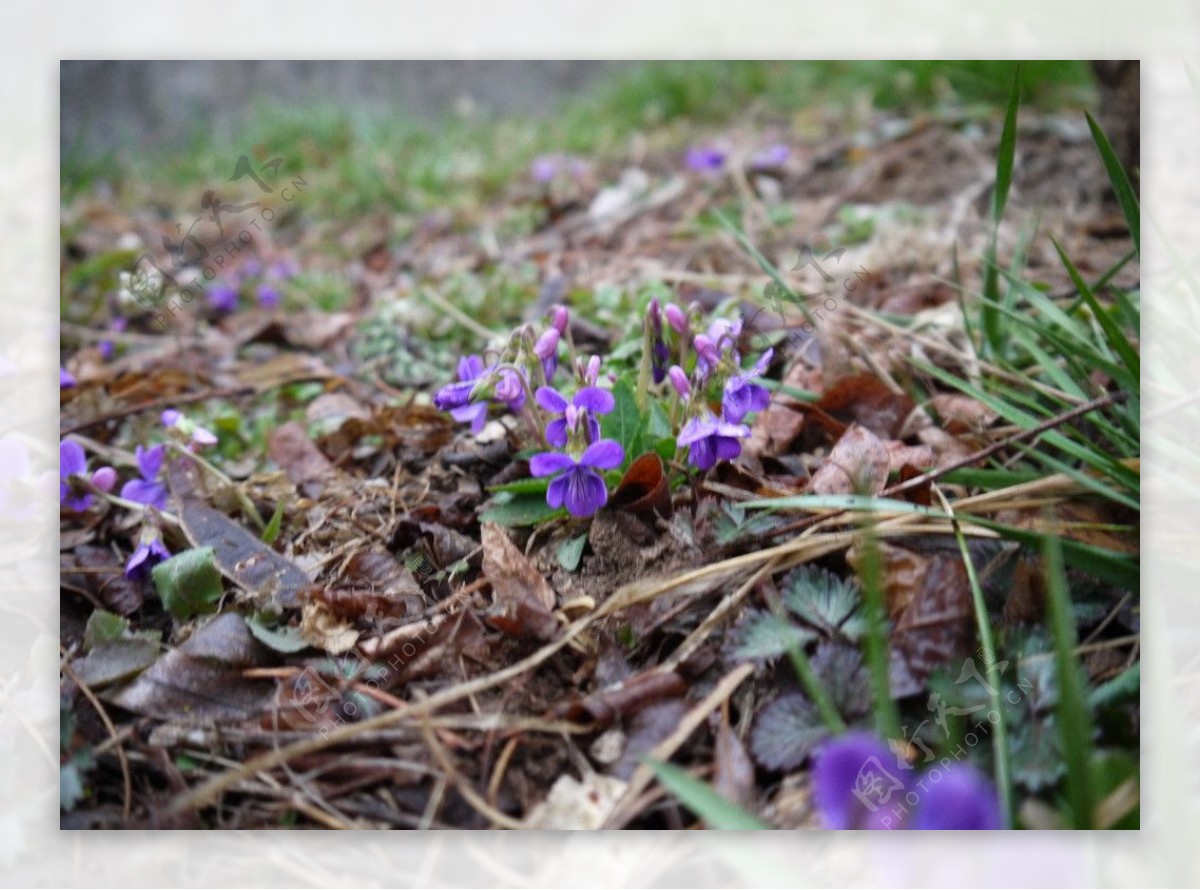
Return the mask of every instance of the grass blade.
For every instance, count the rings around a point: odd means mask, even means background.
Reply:
[[[1135,248],[1140,256],[1140,209],[1137,195],[1127,174],[1104,133],[1090,114],[1086,114],[1087,121],[1121,208],[1126,219]]]
[[[1092,829],[1094,807],[1090,769],[1092,727],[1083,677],[1074,653],[1077,642],[1076,632],[1060,546],[1054,536],[1045,536],[1042,550],[1046,574],[1048,623],[1054,640],[1059,689],[1057,721],[1067,771],[1066,784],[1075,829]]]
[[[996,303],[1000,302],[997,250],[998,227],[1004,211],[1011,186],[1016,144],[1017,115],[1020,99],[1020,65],[1017,64],[998,149],[996,173],[992,201],[992,232],[984,259],[985,269],[983,293]],[[980,308],[980,326],[984,337],[985,345],[992,356],[999,356],[1002,350],[1003,340],[999,316],[992,307],[985,303]]]
[[[1083,280],[1076,268],[1057,241],[1052,238],[1051,240],[1059,256],[1081,297],[1087,304],[1103,330],[1111,348],[1119,356],[1130,372],[1134,381],[1140,380],[1140,358],[1109,312],[1101,306],[1092,291]]]
[[[772,828],[722,796],[706,783],[697,779],[684,770],[672,764],[648,759],[647,765],[662,785],[713,829],[724,830],[769,830]]]

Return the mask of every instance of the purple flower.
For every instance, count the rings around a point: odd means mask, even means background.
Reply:
[[[550,380],[556,371],[558,362],[557,351],[561,336],[560,331],[555,327],[551,327],[544,332],[534,346],[534,353],[540,360],[546,380]]]
[[[723,168],[726,160],[726,153],[718,148],[697,146],[688,149],[685,158],[685,162],[688,168],[694,171],[703,173],[718,171]]]
[[[259,276],[262,272],[262,265],[260,261],[256,259],[249,259],[241,264],[237,271],[237,277],[240,282],[244,282],[252,278]]]
[[[99,349],[103,358],[107,360],[111,358],[115,350],[115,346],[112,340],[104,340],[99,345]],[[123,332],[126,328],[128,323],[126,318],[119,316],[114,318],[110,325],[110,331],[117,333]]]
[[[814,800],[827,828],[836,830],[857,829],[887,829],[893,817],[888,805],[892,800],[902,803],[907,790],[907,770],[897,770],[895,757],[884,742],[871,733],[853,730],[827,742],[819,748],[814,756],[813,781]]]
[[[472,403],[471,394],[480,379],[492,372],[495,366],[485,367],[480,356],[471,355],[460,359],[458,367],[459,382],[453,383],[441,388],[434,396],[434,404],[440,410],[449,411],[454,419],[460,422],[470,422],[473,434],[481,431],[487,418],[487,402],[484,398]],[[522,409],[526,398],[524,384],[521,378],[512,369],[502,369],[495,387],[495,395],[498,401],[505,402],[511,411],[516,412]]]
[[[923,779],[918,782],[911,767],[899,763],[883,741],[870,732],[852,731],[826,742],[814,755],[813,780],[814,800],[826,827],[832,829],[993,830],[1003,828],[1003,820],[997,795],[990,782],[974,767],[965,763],[953,763],[927,771]]]
[[[917,830],[998,830],[1004,827],[998,796],[988,779],[973,765],[962,763],[955,763],[942,770],[940,781],[933,782],[931,769],[927,774],[928,790],[923,791],[911,826]]]
[[[753,155],[750,161],[750,166],[756,170],[776,169],[783,166],[787,161],[790,155],[790,150],[786,144],[777,143]]]
[[[570,155],[557,153],[540,155],[534,158],[530,165],[529,174],[537,183],[549,183],[564,173],[575,178],[581,176],[587,167],[582,160]]]
[[[280,260],[270,264],[266,270],[266,277],[270,279],[281,281],[289,279],[295,276],[298,270],[297,264],[290,260]]]
[[[226,284],[218,284],[208,290],[207,295],[208,302],[211,308],[219,312],[227,313],[236,310],[239,296],[237,289]]]
[[[705,334],[697,334],[692,340],[698,356],[697,367],[702,377],[706,377],[728,351],[730,359],[735,366],[740,364],[740,355],[735,347],[742,330],[742,320],[738,318],[733,320],[717,319],[711,323]]]
[[[676,440],[679,447],[689,447],[688,462],[703,471],[710,469],[719,460],[733,460],[742,452],[739,439],[749,437],[751,428],[743,424],[726,422],[709,413],[702,417],[694,417],[685,424]]]
[[[91,482],[94,487],[105,492],[110,492],[113,488],[117,480],[117,474],[114,468],[107,466],[103,466],[94,471],[91,478]]]
[[[686,373],[677,365],[673,365],[668,372],[668,377],[672,386],[675,390],[682,398],[687,399],[690,395],[690,386]]]
[[[68,371],[60,366],[60,390],[76,386],[77,382],[75,377]]]
[[[750,370],[733,375],[725,384],[722,400],[724,420],[738,424],[749,412],[763,410],[770,402],[770,392],[764,386],[750,381],[764,373],[769,364],[774,350],[768,349]]]
[[[166,429],[176,428],[190,439],[191,443],[197,446],[205,447],[217,444],[218,440],[217,436],[209,430],[198,425],[174,409],[165,409],[161,415],[161,421]]]
[[[264,283],[259,285],[256,291],[256,297],[260,305],[266,309],[275,309],[281,304],[281,295],[278,289],[270,285]]]
[[[615,401],[611,392],[595,386],[582,387],[569,401],[552,388],[543,386],[536,391],[535,400],[540,407],[547,411],[560,416],[546,426],[546,439],[549,445],[560,448],[566,446],[570,432],[575,430],[580,419],[585,417],[589,441],[595,442],[599,439],[600,431],[595,415],[606,414],[613,410]]]
[[[167,489],[165,484],[158,480],[164,461],[165,446],[161,444],[148,449],[139,445],[136,449],[136,459],[142,478],[129,481],[121,489],[121,498],[154,507],[160,510],[165,509],[167,501]]]
[[[92,499],[90,494],[80,491],[78,484],[72,481],[72,477],[84,477],[87,471],[87,462],[84,450],[78,443],[72,440],[63,440],[60,444],[60,504],[69,510],[82,512],[90,506]]]
[[[673,303],[668,303],[664,309],[664,315],[669,325],[679,334],[686,334],[688,327],[688,321],[686,313],[677,305]]]
[[[550,484],[547,491],[547,504],[556,509],[565,505],[570,515],[581,518],[592,515],[607,502],[607,488],[603,478],[596,470],[617,468],[625,458],[622,446],[614,440],[604,439],[590,444],[578,460],[563,452],[546,452],[534,455],[530,462],[530,470],[533,476],[540,477],[559,474]]]
[[[124,573],[126,577],[132,580],[143,580],[149,575],[152,568],[159,563],[170,558],[171,554],[162,542],[159,536],[156,532],[148,539],[144,536],[139,545],[126,563]]]

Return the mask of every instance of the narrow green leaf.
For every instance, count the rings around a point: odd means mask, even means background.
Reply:
[[[280,533],[282,518],[287,502],[287,497],[282,497],[278,502],[273,513],[262,534],[261,539],[264,543],[270,545],[274,543]]]
[[[1003,215],[1011,185],[1016,145],[1017,117],[1020,100],[1020,63],[1017,64],[997,154],[997,166],[992,206],[992,222],[998,225]]]
[[[673,764],[647,759],[646,763],[661,784],[714,830],[772,830],[769,826],[716,792],[712,787]]]
[[[540,494],[544,495],[548,488],[550,477],[534,478],[530,477],[488,487],[488,491],[494,494],[502,493],[521,494]]]
[[[1052,238],[1051,240],[1062,262],[1080,295],[1088,305],[1103,330],[1110,347],[1121,359],[1129,370],[1134,381],[1140,380],[1140,358],[1130,342],[1113,319],[1110,313],[1102,307],[1093,293],[1083,280],[1076,268],[1057,241]]]
[[[1127,174],[1107,138],[1090,113],[1084,112],[1094,140],[1098,148],[1107,173],[1129,227],[1131,237],[1140,257],[1140,210],[1137,195]]]
[[[1053,636],[1059,688],[1056,720],[1067,770],[1067,790],[1075,829],[1093,829],[1094,804],[1090,771],[1092,729],[1082,670],[1074,652],[1077,642],[1073,613],[1063,564],[1062,552],[1056,537],[1046,536],[1042,549],[1047,584],[1047,619]]]

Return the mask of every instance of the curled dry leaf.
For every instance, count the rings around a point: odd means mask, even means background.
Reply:
[[[555,713],[557,717],[574,721],[589,720],[607,726],[652,704],[667,699],[680,697],[687,691],[687,685],[681,676],[673,671],[651,670],[634,676],[611,687],[599,691],[581,700],[570,702],[559,706]]]
[[[854,424],[846,431],[834,446],[825,462],[812,477],[809,490],[815,494],[854,494],[877,495],[886,487],[891,461],[888,450],[884,443],[865,427]]]
[[[662,459],[656,452],[647,452],[634,460],[620,481],[609,503],[610,507],[627,511],[652,522],[656,515],[669,519],[673,513],[671,495]]]
[[[713,785],[715,790],[725,798],[740,806],[748,805],[753,800],[755,784],[755,771],[753,763],[745,747],[730,724],[727,714],[722,713],[715,734],[714,766]]]
[[[338,616],[321,602],[309,601],[302,606],[300,631],[303,638],[311,646],[322,649],[334,655],[340,654],[351,649],[358,640],[359,632],[352,625],[348,619]]]

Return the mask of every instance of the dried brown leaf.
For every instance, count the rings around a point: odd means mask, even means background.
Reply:
[[[865,427],[856,424],[849,427],[834,446],[825,462],[812,477],[809,490],[815,494],[854,494],[877,495],[886,487],[891,462],[888,450],[884,443]]]

